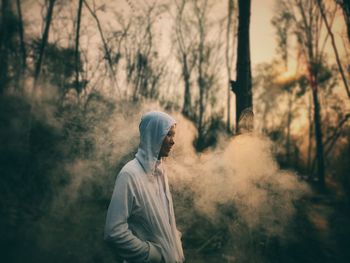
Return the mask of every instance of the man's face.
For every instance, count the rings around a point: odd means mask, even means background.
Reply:
[[[172,147],[175,143],[174,141],[175,131],[175,125],[173,125],[165,137],[162,144],[159,154],[159,158],[163,157],[167,157],[168,156],[170,151]]]

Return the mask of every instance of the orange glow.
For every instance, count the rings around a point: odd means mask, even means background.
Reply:
[[[281,85],[287,85],[292,82],[296,80],[299,76],[300,77],[294,70],[287,70],[279,75],[276,80],[276,84]]]

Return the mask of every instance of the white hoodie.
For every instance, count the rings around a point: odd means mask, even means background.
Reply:
[[[105,239],[112,242],[117,249],[120,256],[128,262],[140,262],[159,263],[162,259],[167,263],[176,263],[184,261],[184,257],[179,233],[176,227],[172,198],[169,189],[168,180],[162,168],[161,161],[157,160],[162,143],[170,128],[175,124],[175,120],[164,112],[153,111],[144,115],[141,120],[139,128],[140,132],[140,143],[136,158],[126,164],[119,173],[117,177],[111,201],[108,209],[105,228]]]

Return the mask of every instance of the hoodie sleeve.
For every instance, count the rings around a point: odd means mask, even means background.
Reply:
[[[161,254],[156,246],[150,242],[141,240],[133,234],[129,228],[127,220],[131,214],[135,199],[135,193],[131,177],[128,173],[121,172],[117,178],[114,190],[107,214],[104,237],[106,241],[109,241],[113,247],[117,248],[117,253],[123,258],[132,262],[155,263],[161,262],[162,258]]]

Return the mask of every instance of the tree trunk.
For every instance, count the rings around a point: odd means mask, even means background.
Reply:
[[[20,46],[22,58],[22,74],[24,74],[26,67],[26,49],[24,39],[24,31],[22,13],[21,8],[21,4],[20,0],[17,0],[16,2],[18,19],[18,23],[20,42]]]
[[[44,55],[48,40],[50,27],[52,19],[52,15],[55,2],[55,0],[49,0],[49,4],[47,13],[46,18],[45,28],[40,45],[39,52],[39,57],[35,65],[34,76],[33,92],[35,90],[40,74]]]
[[[80,31],[81,17],[83,0],[79,0],[79,3],[77,17],[76,40],[75,38],[75,87],[78,94],[79,96],[81,89],[80,90],[79,78],[80,65],[79,54],[79,49]]]
[[[290,144],[291,138],[291,131],[292,113],[293,102],[292,98],[293,94],[290,92],[292,92],[291,90],[288,94],[288,107],[287,126],[287,131],[286,150],[286,163],[289,167],[290,164],[291,158],[291,142]]]
[[[8,68],[8,51],[7,49],[8,33],[9,28],[7,24],[8,20],[8,15],[10,14],[9,7],[9,1],[7,0],[2,0],[1,11],[1,18],[0,39],[0,59],[1,63],[0,72],[0,95],[6,88],[8,80],[8,76],[7,72]]]
[[[309,126],[308,140],[308,144],[307,161],[307,169],[310,174],[312,171],[311,163],[312,157],[311,158],[312,148],[312,143],[313,129],[312,112],[312,100],[311,96],[313,95],[310,95],[309,98],[308,116]]]
[[[231,62],[229,53],[230,47],[230,36],[232,20],[232,15],[234,7],[234,5],[233,0],[228,0],[228,16],[227,20],[226,39],[226,50],[225,54],[226,64],[228,79],[227,100],[227,126],[226,128],[228,133],[232,132],[231,131],[231,87],[230,83],[231,77]]]
[[[191,103],[190,84],[190,77],[187,60],[187,56],[184,52],[183,57],[183,64],[182,73],[184,81],[185,88],[184,93],[184,101],[182,110],[182,114],[187,117],[190,118],[191,118]]]
[[[320,17],[314,11],[316,7],[317,3],[312,1],[309,6],[303,5],[303,1],[297,1],[296,3],[301,15],[302,21],[304,28],[305,37],[303,45],[303,51],[307,62],[308,72],[308,79],[310,84],[313,102],[314,112],[313,110],[314,120],[315,137],[316,147],[317,174],[319,185],[322,190],[325,186],[325,175],[324,152],[323,140],[321,122],[321,113],[319,100],[318,95],[318,74],[317,65],[320,63],[322,54],[319,53],[318,46],[319,19]],[[313,171],[313,164],[312,169]]]
[[[239,14],[238,35],[237,53],[237,57],[236,72],[237,70],[236,82],[233,83],[232,88],[233,91],[236,95],[236,122],[237,132],[239,132],[239,121],[241,117],[243,111],[248,108],[252,108],[252,87],[250,57],[250,45],[249,36],[250,16],[250,12],[251,0],[239,0],[238,3]]]
[[[319,187],[320,186],[322,190],[325,186],[325,176],[324,157],[323,140],[321,123],[321,119],[320,112],[321,112],[320,107],[318,96],[318,88],[317,81],[311,81],[312,91],[313,100],[314,106],[314,117],[315,133],[316,147],[317,167],[317,171],[319,183]],[[312,77],[314,80],[313,76]]]
[[[204,109],[204,94],[205,86],[202,69],[202,67],[200,64],[199,69],[198,85],[199,87],[199,109],[198,128],[198,137],[199,137],[198,141],[200,144],[202,140],[204,135],[203,132],[203,127]],[[202,56],[201,54],[200,56]],[[201,61],[200,63],[202,63]]]
[[[44,55],[48,40],[50,27],[52,19],[53,10],[55,2],[55,0],[50,0],[45,21],[45,27],[39,49],[39,57],[35,64],[34,73],[34,79],[32,92],[32,96],[33,96],[39,79]],[[32,156],[34,151],[34,146],[32,142],[32,138],[33,128],[32,124],[33,120],[33,115],[35,104],[33,101],[31,101],[32,105],[30,105],[30,109],[28,113],[29,114],[28,119],[28,131],[26,135],[26,141],[25,148],[28,153],[28,156]],[[23,165],[23,169],[22,171],[24,177],[28,172],[30,165],[30,161],[26,161],[25,165]]]
[[[206,86],[203,69],[205,57],[204,51],[205,45],[205,28],[204,13],[200,13],[204,11],[202,11],[196,6],[197,11],[198,26],[199,32],[199,36],[198,57],[199,55],[198,64],[198,76],[197,81],[199,89],[199,103],[198,126],[198,137],[197,146],[199,146],[203,143],[204,137],[203,123],[204,119],[204,113],[205,107],[204,102],[204,98]]]

